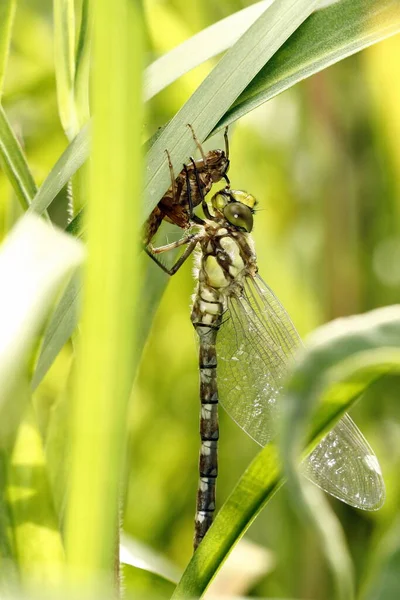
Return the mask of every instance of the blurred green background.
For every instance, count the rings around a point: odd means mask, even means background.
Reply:
[[[328,320],[400,301],[400,81],[397,73],[400,62],[400,39],[399,35],[356,55],[289,90],[236,123],[230,131],[232,187],[251,191],[259,200],[254,232],[260,272],[281,299],[302,336]],[[187,263],[168,284],[144,351],[131,403],[124,529],[183,568],[190,557],[197,478],[198,436],[198,381],[195,333],[190,322],[190,298],[193,288],[191,265]],[[12,124],[23,145],[37,183],[41,183],[67,143],[58,119],[53,60],[52,3],[44,0],[19,1],[3,103]],[[342,523],[355,562],[358,586],[365,586],[381,557],[398,550],[400,483],[400,415],[396,406],[399,380],[393,377],[378,381],[352,413],[379,458],[387,485],[387,501],[382,511],[367,514],[331,500]],[[329,598],[330,580],[316,540],[300,523],[282,489],[252,526],[246,537],[273,552],[273,569],[248,591],[263,597]],[[190,2],[182,0],[145,0],[148,63],[213,22],[252,3],[237,0]],[[220,506],[259,448],[222,412],[218,501]],[[212,67],[212,60],[188,74],[160,94],[147,107],[143,141],[174,115]],[[57,408],[69,385],[71,348],[67,345],[36,394],[36,406]],[[3,237],[21,212],[5,177],[0,172],[0,230]],[[210,139],[204,146],[209,149],[223,146],[222,136]],[[46,421],[41,422],[43,433],[47,436]]]

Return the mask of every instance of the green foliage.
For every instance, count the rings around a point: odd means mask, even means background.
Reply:
[[[9,0],[2,3],[0,7],[0,91],[2,92],[3,88],[10,43],[10,38],[15,11],[16,1],[14,0]]]
[[[58,103],[60,119],[66,135],[70,138],[76,136],[78,124],[75,111],[74,92],[75,66],[75,12],[73,0],[54,0],[53,4],[54,24],[54,45]]]
[[[400,15],[397,6],[390,0],[385,1],[377,0],[341,0],[329,8],[314,13],[279,50],[268,64],[252,80],[215,128],[216,131],[224,127],[301,80],[314,74],[368,46],[398,32],[400,25]]]
[[[63,285],[73,269],[82,262],[84,254],[79,244],[64,234],[56,232],[31,215],[22,219],[3,246],[0,256],[0,275],[4,286],[0,304],[2,339],[0,357],[0,384],[1,444],[0,448],[3,524],[1,532],[1,560],[9,563],[8,569],[11,574],[19,571],[22,582],[29,582],[31,578],[46,583],[59,581],[61,567],[64,561],[64,554],[58,522],[52,502],[43,452],[43,444],[30,406],[29,381],[29,363],[39,335],[43,329],[45,321]]]
[[[36,186],[19,143],[11,128],[3,109],[0,107],[0,137],[1,141],[0,148],[1,165],[13,187],[16,194],[23,208],[27,209],[36,192]]]
[[[389,221],[392,247],[396,253],[398,203],[387,183],[370,176],[371,153],[387,152],[385,177],[395,179],[398,158],[385,149],[380,128],[373,136],[365,124],[368,119],[350,93],[360,62],[348,63],[284,95],[274,107],[289,111],[268,121],[268,112],[248,113],[302,80],[400,30],[398,3],[388,0],[340,0],[317,12],[318,0],[267,1],[244,8],[237,1],[217,8],[211,2],[191,11],[190,27],[203,30],[192,38],[185,29],[185,43],[149,66],[144,79],[150,132],[160,119],[163,130],[150,139],[145,176],[141,176],[143,16],[136,3],[54,0],[52,13],[38,2],[20,1],[14,20],[15,2],[4,2],[0,10],[0,87],[4,92],[0,115],[0,216],[7,237],[0,256],[2,286],[0,320],[0,586],[2,593],[21,583],[26,591],[37,585],[63,587],[66,581],[111,593],[112,578],[119,585],[118,526],[124,453],[130,433],[125,519],[126,528],[183,564],[187,562],[196,471],[195,411],[181,400],[196,396],[196,375],[186,308],[192,283],[184,270],[162,298],[168,278],[149,261],[141,269],[138,227],[170,185],[165,150],[169,149],[176,172],[196,147],[186,124],[191,123],[201,141],[237,120],[244,142],[231,144],[232,178],[247,181],[261,198],[268,192],[266,217],[257,213],[259,262],[289,302],[289,310],[304,331],[342,312],[354,312],[396,300],[396,293],[377,285],[370,272],[386,273],[375,247],[385,240]],[[221,497],[226,499],[212,527],[174,589],[173,579],[139,548],[139,560],[124,567],[126,596],[193,597],[203,594],[234,547],[255,520],[251,534],[281,553],[277,569],[260,595],[324,597],[344,599],[397,597],[398,544],[384,531],[398,521],[395,501],[375,517],[355,516],[342,507],[342,522],[353,522],[357,534],[346,542],[341,523],[319,492],[299,476],[298,463],[364,392],[373,394],[383,375],[399,373],[399,309],[394,307],[341,321],[317,331],[294,367],[283,397],[282,440],[258,451],[222,417],[225,442],[221,444]],[[151,31],[153,13],[162,31],[147,36],[159,45],[179,30],[188,3],[174,0],[169,7],[147,1],[145,13]],[[360,221],[374,224],[361,235],[363,264],[354,269],[354,229],[355,197],[362,197],[369,210]],[[228,49],[201,84],[191,72],[176,85],[178,77]],[[173,94],[194,77],[194,92],[175,115]],[[400,494],[393,481],[398,465],[395,457],[385,457],[392,498]],[[89,258],[83,274],[76,271],[83,258],[81,243],[73,237],[89,238]],[[323,239],[330,265],[322,267],[326,281],[316,275]],[[128,410],[129,392],[148,339],[133,395],[132,419]],[[362,524],[382,539],[362,545]],[[363,275],[364,299],[352,302],[360,271]],[[67,235],[38,220],[37,214],[66,227]],[[89,131],[89,75],[95,116]],[[289,129],[294,105],[302,130]],[[362,417],[375,426],[380,420],[363,408]],[[368,194],[382,198],[382,206],[368,206]],[[315,554],[304,552],[303,570],[300,561],[308,537]],[[313,573],[307,585],[301,577],[311,564]],[[283,483],[287,478],[291,504],[285,500]],[[259,513],[268,504],[269,521]],[[328,567],[333,587],[323,578]],[[22,211],[29,213],[12,229]],[[356,124],[363,133],[350,137]],[[82,304],[82,340],[78,326]],[[81,170],[90,153],[91,166]],[[49,50],[54,40],[54,65]]]
[[[41,215],[53,202],[64,187],[87,159],[89,154],[89,126],[86,125],[71,142],[55,164],[51,171],[33,198],[28,210]]]
[[[76,385],[73,396],[72,440],[69,501],[67,507],[66,532],[66,548],[71,578],[80,579],[82,570],[86,571],[88,583],[95,590],[99,573],[105,573],[105,585],[112,591],[112,571],[116,567],[116,584],[118,580],[118,531],[120,482],[126,438],[126,412],[132,382],[136,342],[136,300],[141,276],[138,263],[138,205],[132,205],[131,199],[139,196],[141,185],[141,57],[142,53],[141,24],[138,13],[128,2],[105,3],[97,8],[94,30],[94,62],[103,66],[93,74],[93,103],[96,120],[93,133],[92,162],[89,172],[87,225],[90,251],[84,277],[84,300],[82,314],[82,340],[79,348]],[[95,427],[87,426],[95,414]],[[113,207],[109,213],[110,197]]]

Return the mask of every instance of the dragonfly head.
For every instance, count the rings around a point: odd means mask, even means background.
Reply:
[[[224,217],[230,224],[242,231],[250,233],[253,228],[253,220],[254,208],[257,202],[253,195],[241,190],[231,190],[228,186],[215,194],[211,201],[213,209]]]

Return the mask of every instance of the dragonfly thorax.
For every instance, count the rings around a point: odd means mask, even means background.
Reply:
[[[205,229],[206,234],[201,241],[201,256],[198,274],[198,285],[194,299],[192,314],[192,320],[194,324],[199,323],[218,326],[221,321],[222,314],[226,308],[227,298],[231,295],[236,295],[241,292],[243,278],[247,275],[254,275],[257,271],[255,255],[252,240],[248,235],[228,226],[213,224]]]

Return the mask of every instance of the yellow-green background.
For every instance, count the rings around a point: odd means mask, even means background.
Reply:
[[[400,61],[400,38],[396,36],[345,61],[296,86],[236,123],[230,130],[232,186],[250,191],[260,201],[254,231],[260,272],[281,299],[302,336],[327,320],[398,302],[400,287],[400,83],[398,72]],[[189,320],[192,288],[191,264],[187,264],[170,282],[157,313],[143,357],[131,404],[124,529],[183,567],[190,556],[197,473],[198,435],[198,383],[195,335]],[[37,183],[41,182],[67,144],[58,119],[54,74],[51,1],[19,1],[3,101],[4,107],[22,144]],[[387,530],[398,527],[400,444],[399,411],[395,412],[400,382],[396,378],[379,381],[355,409],[354,416],[379,457],[387,485],[386,507],[376,513],[362,513],[332,500],[345,529],[360,581],[372,571],[368,561],[377,556],[376,545]],[[327,597],[330,581],[315,539],[301,526],[283,489],[249,530],[248,538],[272,550],[277,566],[252,592],[267,597]],[[205,27],[251,2],[202,0],[202,2],[147,0],[144,4],[147,28],[147,59],[148,63]],[[221,413],[220,471],[217,502],[222,503],[258,448],[225,415]],[[211,63],[195,69],[156,97],[147,107],[143,141],[174,114],[209,71]],[[37,406],[56,405],[68,385],[71,350],[67,346],[36,394]],[[17,202],[4,175],[0,172],[0,230],[3,237],[19,214]],[[206,148],[223,147],[221,136],[208,142]],[[46,436],[46,422],[41,425]]]

